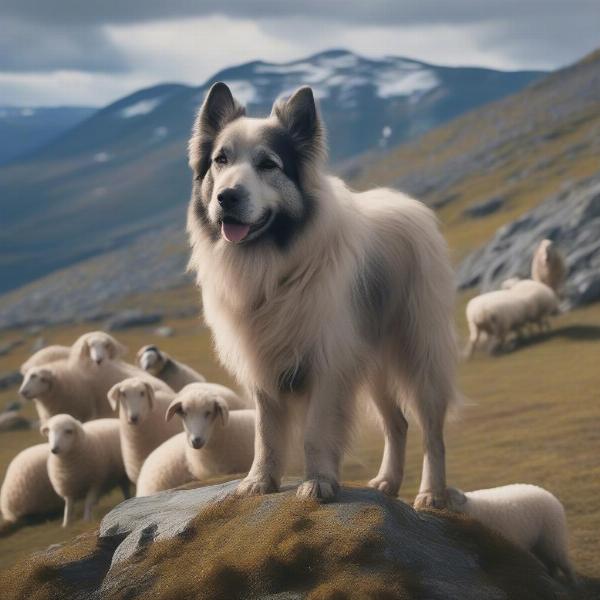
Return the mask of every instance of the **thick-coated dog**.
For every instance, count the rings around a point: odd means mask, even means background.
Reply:
[[[277,101],[268,119],[248,118],[225,84],[214,84],[200,109],[189,145],[190,164],[195,176],[188,216],[188,231],[192,248],[190,265],[201,288],[205,320],[212,330],[219,358],[240,383],[253,392],[257,409],[255,460],[249,473],[237,489],[239,494],[259,494],[277,490],[285,467],[286,448],[294,404],[304,404],[305,481],[297,488],[299,497],[332,498],[338,487],[343,452],[348,442],[356,396],[370,396],[380,413],[386,446],[379,472],[369,485],[395,496],[403,479],[407,425],[405,414],[410,409],[423,430],[424,458],[421,486],[415,506],[445,506],[445,455],[443,431],[447,409],[455,400],[456,342],[452,323],[455,289],[447,249],[433,213],[421,203],[401,193],[381,188],[358,194],[324,171],[326,152],[323,128],[310,87],[299,88],[287,101]]]

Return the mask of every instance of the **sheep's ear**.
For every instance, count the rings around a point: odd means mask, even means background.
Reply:
[[[150,383],[148,382],[144,382],[147,394],[150,410],[153,410],[155,398],[155,393],[154,389]]]
[[[450,507],[455,508],[455,509],[466,504],[467,498],[465,494],[460,490],[452,487],[447,487],[447,496],[449,503]]]
[[[179,399],[174,399],[169,406],[166,412],[165,417],[165,421],[170,421],[173,416],[178,413],[182,412],[182,403]]]
[[[119,403],[121,392],[120,384],[116,384],[108,391],[107,396],[108,400],[113,411],[117,411]]]
[[[325,158],[325,133],[317,109],[312,90],[308,85],[298,89],[287,101],[279,100],[273,106],[271,115],[277,118],[284,128],[288,131],[301,158],[312,160]]]
[[[44,437],[48,437],[49,432],[49,428],[48,425],[45,424],[40,427],[40,432]]]
[[[225,401],[221,399],[214,400],[215,406],[215,410],[216,414],[220,419],[223,426],[225,427],[227,424],[229,416],[229,410],[227,405]]]
[[[228,86],[221,82],[216,82],[210,89],[199,111],[193,128],[192,135],[188,145],[189,163],[197,179],[203,179],[210,167],[214,141],[220,131],[230,122],[245,115],[245,110],[234,98]]]

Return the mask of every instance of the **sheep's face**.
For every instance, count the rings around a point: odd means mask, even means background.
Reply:
[[[82,431],[81,423],[69,415],[57,415],[47,421],[47,422],[41,429],[41,433],[47,437],[51,453],[57,455],[64,455],[70,452],[75,445],[78,437]]]
[[[166,416],[168,421],[176,413],[182,420],[188,443],[193,449],[201,449],[209,442],[216,425],[226,426],[228,418],[228,407],[223,399],[212,394],[192,397],[179,394],[168,408]]]
[[[138,365],[144,370],[152,374],[156,375],[162,370],[165,364],[165,358],[162,352],[155,346],[145,346],[138,352]]]
[[[53,373],[48,369],[40,367],[35,367],[28,370],[24,378],[24,380],[19,390],[20,395],[26,399],[30,400],[34,398],[42,396],[50,391],[54,380]]]
[[[126,415],[127,421],[130,425],[136,425],[146,420],[153,410],[154,396],[154,391],[150,384],[138,378],[130,378],[114,386],[108,393],[108,398],[114,411],[120,402],[121,410]]]
[[[114,338],[103,332],[96,332],[89,335],[87,339],[87,344],[89,357],[95,364],[99,365],[108,360],[116,358],[120,352],[118,344]]]

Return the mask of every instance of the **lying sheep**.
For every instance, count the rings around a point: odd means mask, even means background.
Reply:
[[[517,545],[535,554],[548,568],[554,577],[560,569],[571,582],[576,582],[576,577],[568,557],[568,533],[564,509],[558,499],[549,492],[537,486],[524,484],[516,484],[464,493],[454,488],[448,488],[448,509],[469,515],[502,535]]]
[[[62,500],[55,492],[50,481],[47,470],[47,461],[50,454],[50,449],[47,443],[32,446],[22,451],[13,458],[9,465],[0,490],[0,510],[4,521],[15,523],[28,516],[43,515],[59,510],[62,506]]]
[[[108,399],[114,412],[119,409],[121,448],[126,471],[131,482],[136,483],[143,462],[152,451],[167,439],[182,431],[181,423],[174,421],[167,422],[164,417],[166,411],[175,395],[172,391],[167,392],[160,390],[155,391],[151,383],[138,377],[126,379],[114,385],[108,393]]]
[[[84,498],[84,520],[91,521],[93,509],[102,494],[119,484],[125,497],[129,498],[129,486],[121,454],[118,419],[100,419],[84,424],[66,413],[51,417],[41,428],[41,433],[48,437],[50,450],[47,466],[49,479],[55,491],[65,502],[64,508],[63,527],[67,526],[73,519],[74,502]]]
[[[139,349],[136,357],[139,367],[166,382],[174,391],[178,392],[186,385],[190,383],[207,381],[202,375],[190,367],[172,358],[166,353],[153,345],[146,345]]]
[[[563,256],[552,241],[548,239],[544,239],[537,248],[532,259],[531,272],[531,278],[548,286],[557,294],[561,292],[566,276],[566,266]]]
[[[102,331],[94,331],[81,335],[75,342],[70,350],[70,359],[78,363],[99,365],[106,361],[122,358],[127,353],[127,348],[119,342],[112,336]]]
[[[68,413],[83,422],[100,417],[113,415],[106,399],[102,402],[95,396],[92,387],[92,379],[85,373],[71,366],[68,361],[63,360],[28,369],[19,392],[26,400],[34,400],[39,417],[44,424],[51,416],[62,413]]]
[[[254,433],[255,411],[250,409],[230,411],[220,391],[221,386],[207,383],[193,383],[183,388],[171,403],[165,416],[168,421],[176,414],[181,418],[185,431],[164,443],[152,452],[143,464],[137,483],[137,496],[145,496],[195,480],[201,480],[214,475],[247,472],[252,463],[254,451]]]
[[[510,292],[522,299],[525,304],[526,310],[526,317],[528,322],[537,324],[540,329],[550,328],[549,316],[558,314],[559,310],[559,302],[558,298],[552,289],[543,283],[529,279],[519,280],[511,289]]]
[[[52,345],[41,349],[32,355],[21,365],[20,370],[21,374],[25,375],[28,370],[33,367],[38,366],[61,359],[65,359],[69,357],[70,351],[70,347],[61,345]]]
[[[491,338],[496,339],[499,347],[503,347],[509,333],[514,332],[518,334],[527,320],[527,315],[525,302],[513,293],[512,290],[500,290],[482,294],[470,300],[466,308],[466,315],[469,331],[469,341],[465,353],[466,357],[470,357],[479,342],[481,335],[485,334]]]

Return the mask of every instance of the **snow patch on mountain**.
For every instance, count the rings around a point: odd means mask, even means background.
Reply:
[[[155,110],[162,100],[162,97],[142,100],[135,103],[122,109],[118,114],[123,118],[132,118],[150,113]]]

